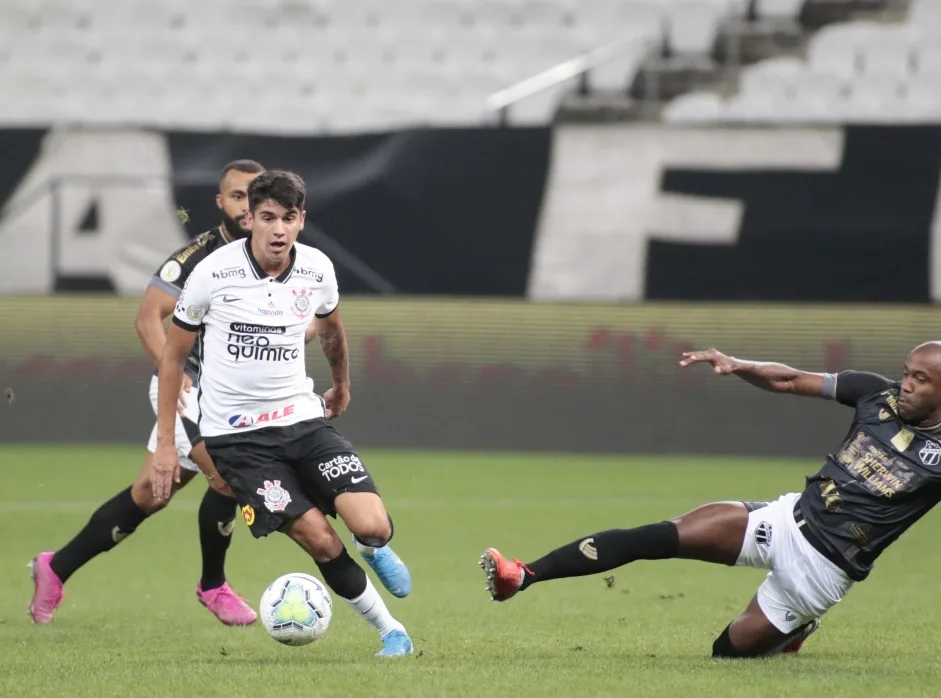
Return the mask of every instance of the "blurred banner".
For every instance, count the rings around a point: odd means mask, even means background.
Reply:
[[[653,124],[627,127],[575,126],[560,129],[555,133],[553,166],[529,281],[529,296],[545,300],[639,300],[643,299],[712,300],[919,302],[941,299],[941,215],[939,181],[941,166],[941,127],[852,126],[844,128],[671,128]]]
[[[511,296],[523,297],[531,258],[531,247],[548,169],[550,134],[548,128],[426,130],[348,137],[287,137],[110,131],[43,132],[0,130],[0,147],[7,165],[0,179],[0,292],[39,293],[55,290],[114,290],[125,295],[141,293],[154,272],[175,246],[221,222],[215,202],[220,171],[230,160],[254,158],[267,167],[295,170],[306,180],[308,219],[301,240],[321,248],[334,260],[341,287],[347,292]],[[184,209],[190,219],[184,229],[174,211]]]
[[[0,293],[44,293],[54,290],[110,290],[135,295],[171,250],[219,221],[214,201],[218,172],[230,159],[253,158],[270,167],[295,169],[309,184],[308,224],[301,238],[332,256],[345,292],[510,297],[571,301],[722,300],[921,302],[941,299],[941,209],[938,205],[941,162],[941,126],[853,126],[845,128],[676,128],[653,125],[572,126],[555,128],[428,129],[358,136],[312,138],[132,131],[0,131],[4,165],[0,178]],[[174,212],[184,208],[191,220],[183,227]]]
[[[679,370],[676,359],[682,350],[714,346],[740,357],[783,361],[808,370],[866,369],[896,376],[913,345],[936,336],[936,311],[929,309],[876,306],[827,307],[656,303],[639,306],[567,305],[509,301],[473,301],[426,299],[377,300],[347,297],[340,302],[352,352],[353,402],[337,425],[360,446],[488,450],[795,455],[820,456],[837,446],[854,413],[832,402],[769,394],[733,378],[717,378],[706,368]],[[71,295],[48,298],[0,298],[0,387],[9,393],[0,410],[0,440],[7,442],[124,442],[144,446],[154,420],[146,394],[153,368],[144,357],[133,327],[136,301],[112,296]],[[307,352],[307,367],[322,393],[329,373],[316,343]]]

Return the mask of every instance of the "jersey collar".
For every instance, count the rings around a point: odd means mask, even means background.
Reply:
[[[249,235],[245,240],[243,249],[256,278],[261,279],[270,277],[263,269],[254,256],[251,249],[251,236]],[[290,276],[293,271],[297,254],[297,250],[296,245],[292,245],[289,255],[290,259],[288,266],[282,273],[274,279],[281,283],[285,282]]]

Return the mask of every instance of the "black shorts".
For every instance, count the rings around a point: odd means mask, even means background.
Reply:
[[[348,441],[322,417],[283,427],[267,427],[251,431],[204,438],[207,449],[220,475],[233,489],[245,520],[254,536],[258,538],[279,530],[289,521],[302,515],[311,508],[317,508],[326,515],[335,516],[334,499],[343,492],[379,492],[372,477]]]

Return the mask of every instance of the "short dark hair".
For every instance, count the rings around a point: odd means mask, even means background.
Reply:
[[[250,159],[239,159],[230,162],[224,167],[219,177],[219,182],[220,186],[228,173],[233,170],[245,173],[255,174],[264,172],[265,168],[258,162]]]
[[[296,208],[303,211],[306,195],[306,187],[301,177],[292,172],[280,170],[268,170],[259,175],[249,185],[248,190],[249,206],[253,213],[257,206],[267,200],[272,200],[288,209]]]

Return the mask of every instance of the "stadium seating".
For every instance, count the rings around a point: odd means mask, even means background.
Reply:
[[[8,108],[0,109],[0,125],[73,123],[106,124],[123,123],[162,127],[284,129],[304,131],[380,129],[393,124],[479,124],[487,95],[612,41],[635,38],[639,47],[669,45],[675,55],[700,60],[711,52],[724,15],[744,12],[746,0],[397,0],[198,0],[4,0],[0,5],[0,94]],[[595,88],[625,90],[645,55],[638,49],[600,68],[592,79]],[[511,115],[527,123],[546,123],[554,113],[559,89],[519,105]]]
[[[851,21],[826,26],[810,36],[804,56],[768,59],[742,69],[738,81],[738,93],[728,99],[709,100],[701,94],[692,100],[678,98],[664,110],[664,120],[674,124],[712,122],[899,123],[941,122],[941,0],[914,0],[906,22]],[[769,0],[784,9],[787,0]]]
[[[161,0],[4,0],[0,5],[0,126],[35,124],[125,124],[169,128],[304,132],[377,130],[396,126],[476,124],[487,118],[484,102],[495,92],[612,41],[631,40],[623,54],[589,72],[591,89],[624,94],[647,59],[660,51],[677,65],[709,70],[724,26],[747,17],[760,23],[796,24],[809,0],[396,0]],[[727,99],[699,91],[681,96],[662,113],[668,123],[735,120],[846,121],[896,119],[926,121],[941,119],[937,86],[941,80],[941,0],[912,0],[907,23],[847,22],[826,26],[810,36],[802,57],[771,58],[741,69],[738,94]],[[550,121],[562,96],[578,84],[573,79],[512,106],[511,123],[542,124]]]

